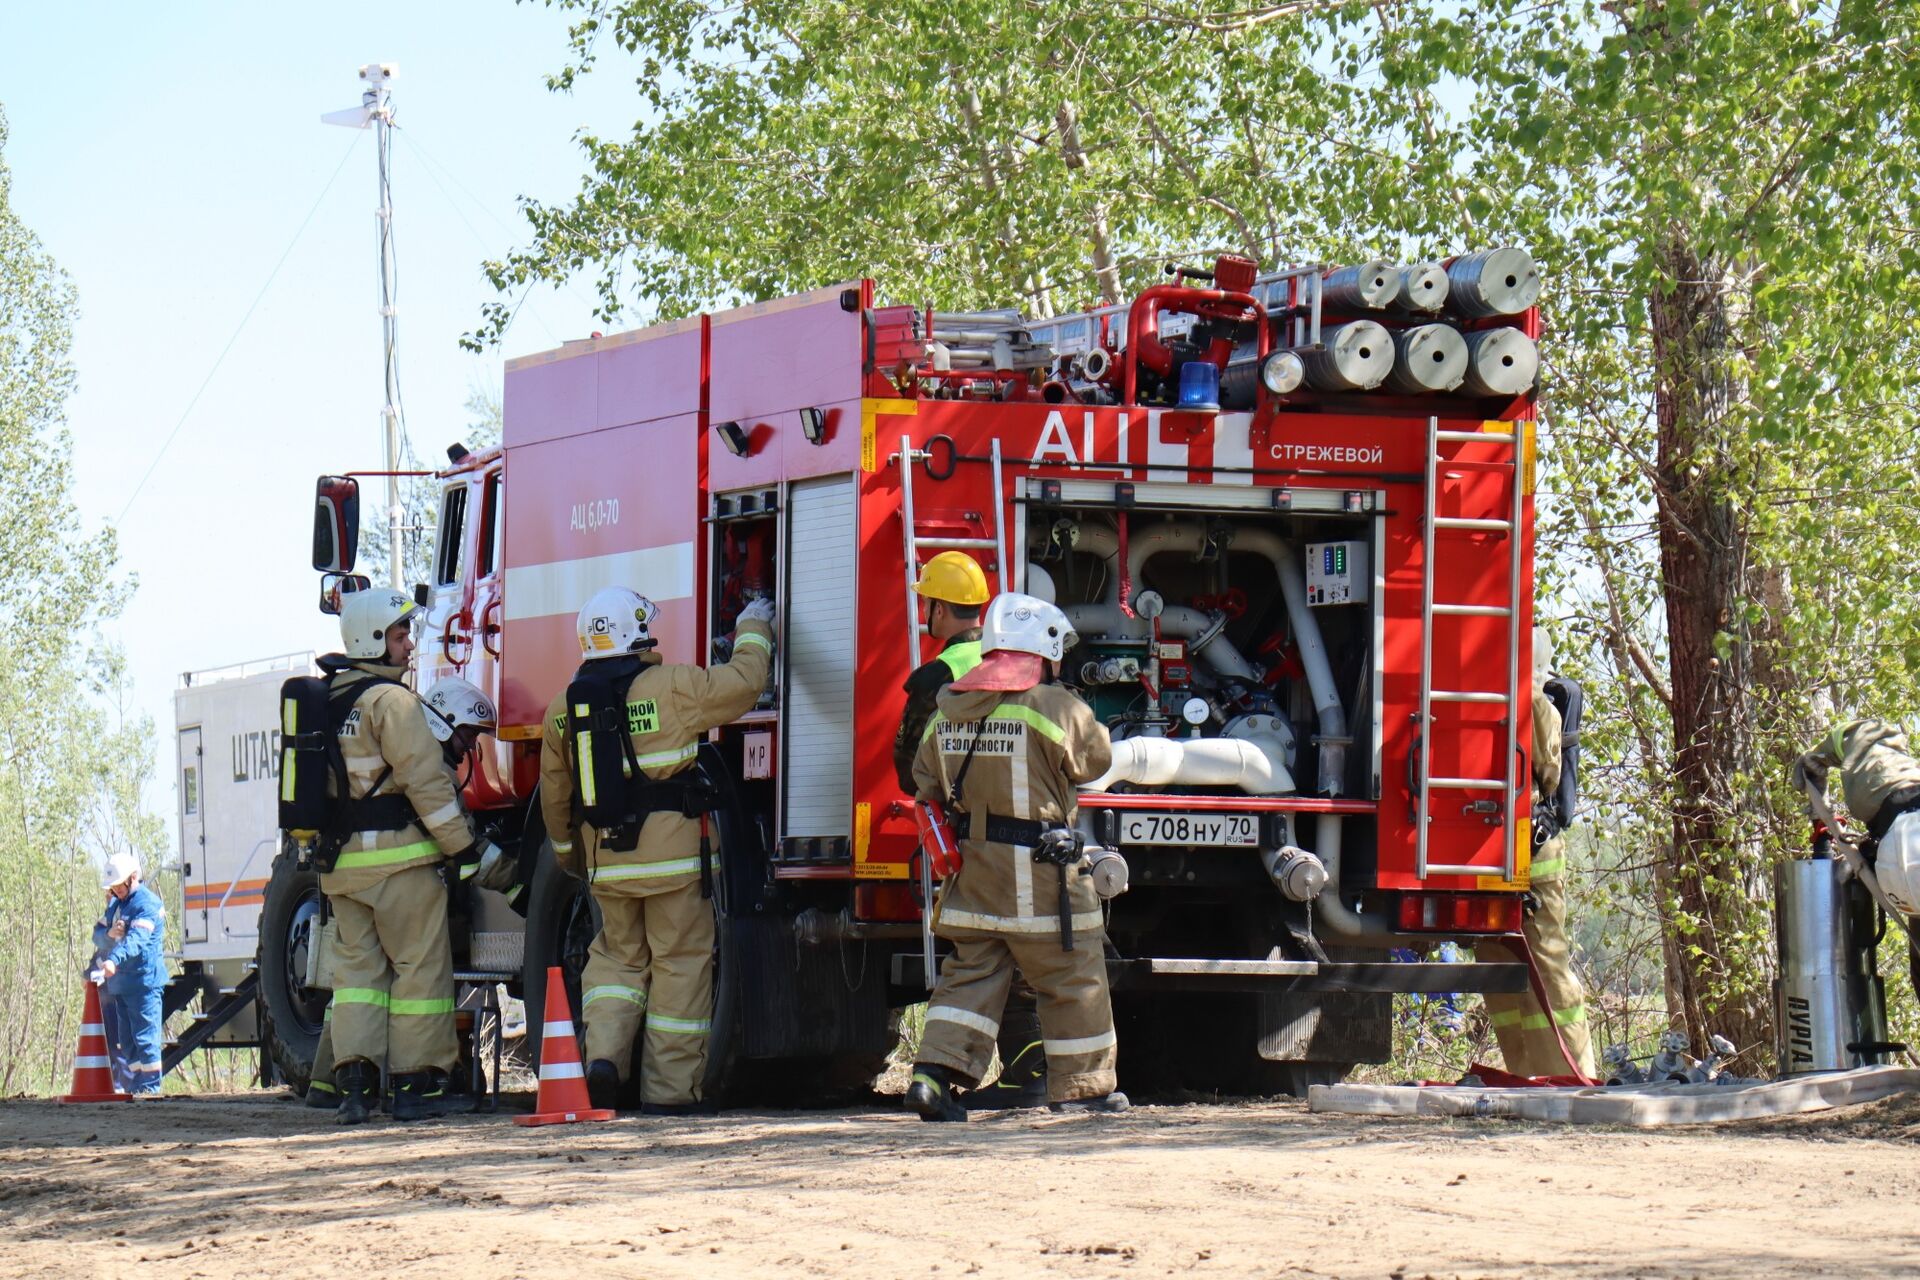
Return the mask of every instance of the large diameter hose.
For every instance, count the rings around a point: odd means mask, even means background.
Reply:
[[[1295,784],[1281,757],[1278,740],[1233,738],[1171,739],[1141,735],[1112,742],[1112,763],[1108,771],[1082,788],[1101,793],[1120,781],[1147,786],[1195,786],[1238,787],[1251,794],[1281,794],[1293,792]]]

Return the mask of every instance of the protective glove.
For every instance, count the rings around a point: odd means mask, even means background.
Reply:
[[[737,622],[758,621],[773,625],[776,613],[774,601],[769,597],[759,597],[750,602],[742,609],[737,618]]]
[[[1031,853],[1034,863],[1071,866],[1081,861],[1087,846],[1085,838],[1076,831],[1065,828],[1055,828],[1045,832]]]
[[[117,970],[117,965],[110,959],[102,962],[99,968],[103,980],[113,977]]]
[[[517,879],[518,859],[491,841],[482,838],[478,847],[482,850],[473,881],[482,888],[504,893],[513,887]]]
[[[1821,795],[1826,792],[1828,770],[1825,764],[1818,761],[1811,752],[1796,759],[1792,768],[1790,782],[1797,792],[1811,789]]]

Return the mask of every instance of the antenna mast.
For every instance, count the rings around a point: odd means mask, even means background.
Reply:
[[[402,543],[402,506],[398,473],[401,467],[397,352],[396,268],[393,243],[390,168],[393,110],[389,85],[399,72],[394,63],[370,63],[359,68],[359,76],[366,84],[360,108],[323,114],[322,122],[350,127],[374,129],[377,143],[379,202],[376,213],[380,268],[380,312],[383,338],[384,388],[382,419],[388,507],[389,575],[392,586],[405,591]]]

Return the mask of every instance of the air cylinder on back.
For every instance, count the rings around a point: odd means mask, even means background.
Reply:
[[[1450,312],[1464,317],[1477,318],[1520,314],[1535,304],[1541,291],[1538,271],[1529,254],[1518,248],[1506,247],[1466,254],[1448,261],[1446,269],[1450,284],[1447,304]]]
[[[1539,358],[1536,344],[1519,329],[1503,327],[1464,334],[1467,358],[1463,389],[1466,394],[1485,397],[1519,395],[1533,387],[1538,371]]]
[[[1371,390],[1387,378],[1394,366],[1394,346],[1389,332],[1377,322],[1362,320],[1331,326],[1323,331],[1320,349],[1301,348],[1297,351],[1305,365],[1308,384],[1320,390],[1333,391]]]
[[[1429,324],[1394,332],[1395,361],[1386,384],[1392,390],[1407,394],[1417,394],[1453,391],[1465,378],[1468,362],[1467,342],[1458,331],[1446,324]]]

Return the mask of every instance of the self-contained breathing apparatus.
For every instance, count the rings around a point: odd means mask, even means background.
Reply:
[[[278,823],[295,841],[302,860],[324,875],[332,871],[344,846],[355,832],[400,830],[417,822],[417,814],[404,794],[380,792],[393,772],[390,764],[376,776],[363,796],[354,799],[339,737],[360,698],[378,685],[405,686],[389,678],[368,674],[366,678],[337,689],[332,681],[345,667],[324,677],[292,677],[282,684],[282,760]]]
[[[627,701],[627,688],[644,666],[637,658],[603,659],[583,666],[567,689],[567,743],[574,787],[573,804],[576,820],[599,831],[601,847],[615,853],[635,850],[647,818],[657,812],[673,812],[700,820],[715,807],[719,795],[699,763],[669,778],[651,778],[639,763],[632,737],[656,730],[659,716],[652,700]],[[711,845],[703,822],[700,843],[702,896],[712,896]]]
[[[1531,820],[1533,848],[1537,850],[1572,826],[1578,810],[1578,776],[1580,757],[1580,726],[1584,696],[1579,682],[1556,674],[1545,681],[1541,690],[1561,715],[1561,768],[1558,786],[1553,794],[1534,801]]]

